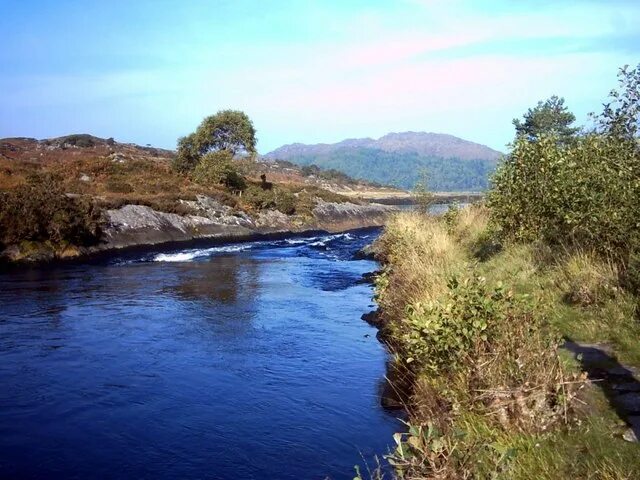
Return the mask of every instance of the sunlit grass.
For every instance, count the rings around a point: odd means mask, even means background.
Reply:
[[[484,277],[488,285],[506,284],[515,292],[529,298],[536,312],[544,316],[559,335],[575,341],[605,344],[619,361],[640,367],[640,323],[637,316],[638,299],[621,287],[620,274],[614,265],[589,252],[534,244],[510,244],[484,249],[486,245],[493,241],[486,213],[481,207],[460,210],[447,220],[413,213],[402,213],[392,219],[378,245],[388,263],[387,271],[378,287],[381,306],[390,321],[398,326],[391,330],[398,336],[409,327],[404,322],[407,304],[439,300],[447,291],[446,279],[466,272]],[[430,378],[428,374],[419,374],[411,407],[411,425],[439,425],[442,431],[428,439],[422,437],[412,440],[412,433],[406,438],[416,449],[406,457],[395,455],[405,479],[452,478],[554,479],[561,478],[597,479],[633,479],[640,470],[640,455],[637,445],[622,440],[623,423],[596,385],[579,386],[579,363],[567,352],[560,350],[557,355],[566,379],[577,379],[577,388],[565,421],[543,430],[506,426],[464,404],[473,396],[472,392],[456,392],[456,380],[445,376]],[[532,340],[515,327],[511,332],[524,347]],[[438,408],[442,409],[443,418],[433,418]]]

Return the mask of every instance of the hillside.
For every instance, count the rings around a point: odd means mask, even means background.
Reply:
[[[487,188],[489,175],[494,170],[501,153],[486,146],[461,139],[451,135],[420,132],[389,133],[377,140],[369,138],[345,140],[334,144],[324,144],[308,145],[297,143],[283,146],[265,155],[267,159],[287,160],[299,165],[316,165],[324,169],[337,169],[352,177],[408,189],[414,186],[422,171],[427,170],[429,177],[429,188],[438,191],[459,191],[482,190]]]
[[[160,201],[167,199],[185,198],[211,190],[194,184],[172,172],[170,165],[175,155],[175,151],[127,143],[120,143],[111,138],[105,139],[86,134],[75,134],[62,137],[40,140],[32,138],[0,138],[0,191],[9,190],[25,182],[29,174],[46,172],[62,176],[67,189],[72,192],[97,195],[109,200],[124,196],[133,200]],[[395,189],[373,184],[363,180],[356,180],[341,172],[315,168],[303,168],[287,161],[277,162],[259,160],[255,162],[238,162],[244,174],[256,182],[263,172],[269,181],[285,184],[312,187],[352,197],[367,197],[371,193],[384,196],[402,193]]]
[[[121,143],[84,134],[49,139],[17,138],[0,139],[0,262],[39,261],[79,256],[93,252],[131,246],[209,238],[233,240],[269,233],[289,233],[320,229],[334,231],[381,224],[393,208],[360,200],[403,192],[354,180],[338,172],[303,169],[287,162],[260,162],[239,158],[232,162],[243,184],[239,190],[230,189],[221,182],[177,172],[173,166],[174,151]]]

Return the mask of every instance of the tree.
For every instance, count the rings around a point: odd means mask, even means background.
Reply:
[[[206,153],[224,151],[229,152],[231,156],[242,153],[254,154],[256,142],[255,131],[253,124],[247,115],[241,111],[225,110],[205,118],[194,132],[178,140],[177,156],[174,162],[174,168],[179,171],[185,173],[193,170]]]
[[[433,194],[429,188],[429,175],[427,169],[421,169],[419,173],[419,179],[416,183],[412,192],[413,197],[418,211],[422,213],[429,213],[429,210],[435,199]]]
[[[564,104],[564,99],[555,95],[544,101],[539,101],[536,107],[527,111],[523,117],[524,122],[519,119],[513,119],[517,137],[523,137],[531,141],[536,141],[543,135],[556,136],[563,142],[570,140],[580,130],[570,125],[575,121],[575,117]]]
[[[621,139],[631,140],[635,145],[640,126],[640,64],[635,68],[630,70],[628,64],[620,69],[618,75],[618,82],[619,88],[611,91],[609,95],[609,101],[603,105],[603,111],[599,116],[592,114],[595,119],[598,129],[601,133]]]
[[[196,142],[202,154],[210,151],[223,150],[229,151],[233,155],[240,153],[255,153],[256,140],[254,127],[251,121],[247,115],[240,111],[226,110],[205,118],[195,132]]]
[[[619,262],[633,289],[640,285],[640,263],[636,264],[636,255],[640,260],[640,224],[637,219],[640,208],[640,144],[638,140],[640,113],[640,65],[631,71],[628,67],[620,69],[618,89],[612,91],[600,115],[595,115],[596,129],[577,136],[567,143],[558,142],[558,135],[541,134],[536,139],[524,134],[517,137],[508,156],[495,173],[487,200],[493,223],[504,238],[524,241],[543,240],[548,243],[598,252],[608,259]]]

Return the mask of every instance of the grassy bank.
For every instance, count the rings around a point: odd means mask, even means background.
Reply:
[[[376,284],[383,336],[395,356],[394,372],[399,371],[410,419],[407,433],[396,434],[397,449],[389,457],[398,478],[529,479],[633,479],[640,473],[640,381],[632,370],[640,365],[640,223],[637,216],[640,206],[640,66],[620,69],[618,88],[612,91],[602,113],[593,116],[594,126],[580,129],[570,126],[575,119],[558,96],[540,103],[515,122],[516,138],[493,178],[485,203],[460,210],[454,208],[439,218],[417,212],[399,214],[389,222],[376,247],[386,267]]]
[[[453,209],[442,218],[407,212],[393,217],[376,246],[387,267],[377,281],[377,296],[384,322],[383,333],[395,355],[395,361],[411,380],[406,402],[410,417],[408,433],[396,436],[398,447],[390,458],[399,478],[550,478],[635,478],[640,469],[640,447],[621,439],[625,427],[598,387],[588,383],[575,360],[560,347],[565,340],[608,343],[621,361],[640,366],[640,326],[635,315],[638,298],[621,288],[617,268],[589,252],[551,248],[541,243],[499,244],[489,226],[489,211],[481,205],[458,210]]]

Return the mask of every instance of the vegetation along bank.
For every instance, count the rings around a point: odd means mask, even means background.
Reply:
[[[391,218],[374,247],[385,268],[376,281],[379,333],[392,351],[409,415],[407,432],[395,435],[396,448],[388,457],[398,479],[502,479],[635,479],[640,471],[640,376],[640,222],[640,153],[637,124],[640,117],[640,68],[620,71],[619,84],[590,129],[573,129],[573,116],[556,96],[528,111],[522,121],[516,121],[517,134],[510,152],[497,171],[486,202],[461,209],[452,208],[439,219],[420,212],[403,212]]]
[[[195,132],[179,140],[177,152],[116,142],[87,135],[76,135],[46,140],[20,138],[0,140],[0,261],[39,261],[82,256],[93,252],[133,246],[207,238],[226,240],[244,239],[263,234],[298,232],[320,229],[334,231],[382,224],[392,208],[358,200],[370,190],[396,192],[330,172],[321,175],[305,172],[290,164],[257,161],[255,149],[256,139],[253,124],[243,112],[223,111],[204,119]]]

